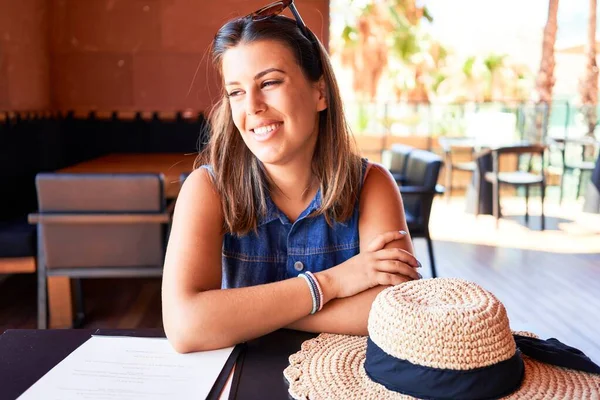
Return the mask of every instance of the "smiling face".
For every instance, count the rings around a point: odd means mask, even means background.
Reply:
[[[318,131],[318,112],[327,108],[323,84],[309,81],[305,76],[289,48],[277,41],[262,40],[250,43],[242,43],[226,51],[223,56],[222,71],[234,123],[250,151],[263,163],[281,165],[299,161],[310,163],[317,139]]]

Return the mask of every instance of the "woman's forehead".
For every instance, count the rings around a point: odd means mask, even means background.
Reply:
[[[278,41],[270,40],[262,40],[249,43],[241,43],[234,47],[227,50],[223,56],[222,68],[225,81],[247,77],[253,78],[256,74],[261,72],[270,68],[274,68],[285,71],[288,75],[300,70],[299,69],[293,53],[286,45]]]

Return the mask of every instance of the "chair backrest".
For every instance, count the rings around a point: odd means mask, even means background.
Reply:
[[[132,267],[161,265],[164,257],[165,226],[161,223],[152,222],[134,223],[104,222],[74,222],[65,223],[39,223],[46,267],[51,268],[84,267]],[[81,215],[99,214],[109,216],[129,214],[159,214],[165,211],[164,179],[161,174],[83,174],[41,173],[36,176],[36,183],[40,215],[58,214]]]
[[[393,173],[404,175],[408,159],[410,154],[414,149],[413,147],[407,145],[399,144],[393,144],[389,150],[385,151],[382,155],[382,164],[389,170]]]
[[[500,155],[509,154],[543,154],[546,148],[544,145],[536,144],[530,145],[517,145],[498,147],[492,150]]]
[[[403,195],[403,201],[405,210],[417,217],[424,216],[427,221],[423,220],[424,224],[428,222],[428,216],[434,196],[433,192],[435,191],[442,165],[442,159],[436,154],[428,151],[415,149],[411,153],[408,160],[405,174],[406,180],[406,184],[401,186],[400,190],[402,194],[402,187],[419,187],[425,190],[431,191],[432,195],[420,196]]]
[[[586,137],[581,138],[553,138],[549,140],[550,148],[553,150],[559,150],[561,153],[563,165],[577,163],[583,161],[594,161],[597,159],[600,148],[600,142],[594,138]]]
[[[523,165],[521,156],[529,156],[525,164],[527,166],[526,170],[531,170],[536,157],[540,159],[537,161],[540,170],[544,170],[544,155],[546,148],[546,146],[540,144],[524,145],[516,144],[518,145],[507,146],[495,148],[491,150],[492,156],[492,170],[498,172],[500,168],[500,158],[509,155],[519,156],[514,170],[524,169],[521,166]]]
[[[410,155],[407,163],[406,172],[406,185],[411,186],[422,186],[429,189],[435,189],[438,179],[442,163],[442,159],[436,154],[428,151],[415,149]]]
[[[444,151],[448,153],[455,152],[468,152],[473,154],[477,143],[476,139],[472,137],[440,137],[438,140],[439,144]]]

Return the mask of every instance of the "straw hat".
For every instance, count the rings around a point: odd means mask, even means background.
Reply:
[[[582,353],[553,339],[545,341],[530,333],[511,331],[504,306],[494,295],[477,285],[460,279],[439,278],[413,281],[388,288],[377,296],[371,308],[368,323],[369,337],[327,334],[323,334],[302,344],[301,350],[289,358],[290,364],[283,373],[289,384],[289,392],[294,399],[400,399],[423,398],[457,399],[494,398],[523,399],[600,399],[600,368]]]

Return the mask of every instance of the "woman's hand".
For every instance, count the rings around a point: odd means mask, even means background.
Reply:
[[[416,269],[420,265],[412,254],[400,248],[383,248],[389,243],[396,240],[401,240],[408,236],[402,231],[391,231],[379,235],[370,242],[366,250],[337,266],[317,274],[318,278],[322,275],[326,282],[323,286],[327,286],[329,296],[325,295],[327,301],[333,298],[342,298],[352,296],[379,285],[393,285],[420,278]]]

